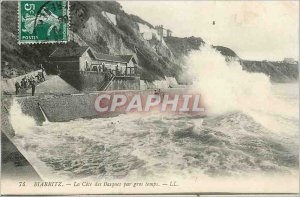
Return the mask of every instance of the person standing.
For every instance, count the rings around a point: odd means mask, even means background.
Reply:
[[[21,81],[21,87],[24,88],[25,88],[26,84],[25,83],[25,77],[23,77]]]
[[[35,91],[36,84],[35,80],[31,80],[32,94],[33,97],[35,93]]]
[[[45,75],[46,77],[45,69],[42,65],[41,63],[40,67],[42,71],[42,72],[41,76],[42,74],[41,78],[42,76],[42,81],[45,81]]]
[[[24,79],[25,77],[24,82],[25,85],[24,88],[27,89],[29,85],[29,80],[25,75]]]
[[[18,81],[15,83],[16,95],[20,94],[19,93],[19,90],[21,87]]]

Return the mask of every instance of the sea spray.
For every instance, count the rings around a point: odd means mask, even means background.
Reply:
[[[227,62],[224,56],[209,46],[205,46],[199,51],[192,52],[187,58],[188,72],[193,77],[193,86],[197,89],[199,89],[202,95],[209,112],[213,114],[217,114],[235,110],[239,110],[249,106],[256,105],[259,103],[265,103],[271,95],[270,91],[271,83],[266,75],[258,73],[250,73],[243,71],[241,66],[237,61]]]
[[[187,70],[188,75],[193,79],[193,84],[194,88],[199,90],[201,94],[206,107],[206,113],[210,115],[217,115],[235,111],[241,111],[253,117],[256,121],[274,131],[279,132],[286,132],[286,125],[279,125],[278,116],[288,117],[297,121],[298,119],[298,107],[293,106],[275,97],[271,90],[272,85],[268,76],[261,73],[250,73],[242,69],[242,67],[239,61],[226,61],[226,58],[210,46],[207,45],[201,48],[201,51],[195,51],[190,53],[186,60]]]
[[[9,118],[12,126],[16,134],[17,135],[21,135],[31,131],[29,129],[37,125],[35,121],[32,117],[28,116],[23,113],[20,105],[17,101],[16,99],[13,99],[12,105],[10,109]]]

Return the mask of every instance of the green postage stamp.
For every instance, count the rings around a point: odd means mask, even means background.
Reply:
[[[69,39],[69,5],[67,1],[20,1],[18,10],[19,16],[19,22],[18,26],[19,30],[19,44],[23,44],[30,43],[28,44],[43,43],[66,43]]]

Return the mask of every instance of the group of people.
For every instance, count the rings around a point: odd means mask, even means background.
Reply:
[[[45,81],[45,75],[43,69],[41,73],[40,71],[36,76],[25,76],[21,79],[20,84],[17,80],[15,83],[16,95],[18,95],[21,89],[25,89],[32,88],[32,96],[34,96],[35,92],[35,88],[37,83],[41,83],[41,82]]]

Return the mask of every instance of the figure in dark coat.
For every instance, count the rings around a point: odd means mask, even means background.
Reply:
[[[35,91],[36,84],[35,80],[31,80],[32,94],[33,97],[35,93]]]
[[[19,90],[21,87],[18,81],[17,83],[16,81],[15,85],[16,91],[16,95],[20,94],[19,93]]]

